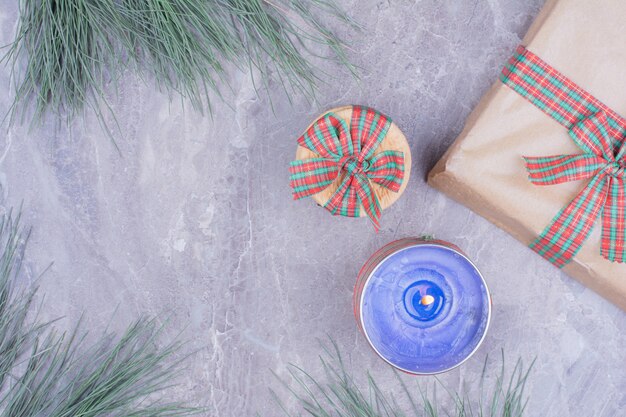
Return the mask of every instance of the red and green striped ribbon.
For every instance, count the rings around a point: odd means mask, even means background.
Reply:
[[[575,155],[558,155],[542,157],[525,157],[529,178],[536,185],[548,185],[586,179],[591,179],[580,193],[566,206],[559,213],[532,244],[531,248],[559,267],[566,265],[577,253],[591,232],[598,216],[602,216],[602,232],[601,255],[614,262],[626,262],[626,191],[625,187],[626,173],[626,120],[615,112],[522,46],[519,47],[502,72],[500,80],[568,129],[570,137],[584,153]]]
[[[374,154],[377,148],[386,135],[391,123],[387,117],[370,108],[353,105],[350,126],[340,117],[331,112],[318,119],[298,140],[299,145],[304,147],[319,155],[319,157],[293,161],[290,165],[290,184],[293,189],[294,200],[318,193],[328,187],[339,178],[340,183],[337,189],[324,205],[332,214],[353,217],[359,217],[361,207],[370,218],[378,231],[381,212],[380,204],[372,186],[372,182],[396,192],[399,191],[404,175],[404,156],[401,151],[387,150]]]

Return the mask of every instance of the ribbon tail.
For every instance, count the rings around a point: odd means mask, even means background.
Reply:
[[[524,157],[529,178],[532,183],[536,185],[548,185],[584,179],[592,177],[606,165],[607,161],[602,158],[592,154],[581,154],[577,155],[558,155],[542,157]]]
[[[290,185],[293,190],[293,195],[294,199],[298,199],[312,195],[320,192],[329,186],[337,177],[339,169],[334,161],[323,158],[313,158],[309,159],[292,161],[289,168],[290,174]]]
[[[324,206],[328,210],[334,215],[340,215],[352,217],[358,217],[360,214],[360,208],[356,193],[355,188],[352,184],[354,177],[346,175],[337,189],[331,196]]]
[[[381,216],[381,206],[375,193],[371,186],[370,180],[366,178],[359,175],[354,177],[358,181],[359,185],[356,189],[358,197],[365,211],[374,225],[376,232],[380,229],[380,225],[379,220]]]
[[[565,207],[560,211],[550,224],[530,246],[536,252],[560,268],[569,263],[579,250],[589,235],[596,219],[601,213],[609,191],[610,179],[604,172],[595,176],[583,190]]]
[[[624,178],[618,177],[612,177],[603,214],[603,222],[601,252],[602,256],[611,261],[616,262],[626,262],[626,212],[625,208],[626,202]]]
[[[368,178],[360,174],[345,178],[340,186],[324,206],[333,214],[354,217],[359,217],[361,205],[374,225],[376,232],[380,227],[381,207]]]

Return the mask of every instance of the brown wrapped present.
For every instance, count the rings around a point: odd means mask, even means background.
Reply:
[[[583,206],[579,213],[571,214],[570,220],[582,224],[588,214],[594,220],[593,228],[578,250],[563,256],[574,256],[563,262],[567,273],[626,311],[626,264],[609,260],[621,260],[622,256],[615,256],[613,252],[626,252],[621,234],[626,222],[624,211],[615,204],[619,184],[623,193],[625,179],[623,157],[619,150],[624,138],[624,119],[618,115],[626,116],[626,45],[624,41],[624,23],[626,19],[626,2],[615,0],[590,1],[578,0],[549,0],[524,39],[523,44],[532,56],[538,57],[599,101],[577,97],[572,101],[557,87],[556,96],[540,75],[529,82],[537,82],[538,95],[550,96],[566,113],[564,118],[533,98],[522,73],[518,86],[505,75],[506,84],[499,80],[484,97],[468,119],[464,130],[452,146],[429,174],[429,183],[483,216],[548,258],[558,249],[551,248],[540,251],[535,243],[560,211],[587,189],[604,196],[595,201],[597,207]],[[543,157],[561,154],[563,163],[558,164],[545,158],[541,163],[561,167],[550,171],[557,179],[572,163],[568,156],[585,153],[584,141],[597,130],[606,133],[602,127],[607,125],[616,154],[598,158],[597,166],[590,149],[585,160],[590,172],[583,175],[567,173],[567,182],[555,181],[548,186],[540,186],[530,181],[524,156]],[[614,214],[613,228],[618,231],[617,238],[605,227],[606,237],[602,233],[607,214]],[[581,99],[587,112],[587,121],[566,118],[578,111]],[[517,64],[528,57],[518,55],[510,61]],[[548,234],[543,242],[556,241],[558,236]],[[550,180],[544,169],[536,168],[537,172]],[[554,255],[550,260],[559,266],[560,257]],[[603,112],[588,114],[593,111],[607,110],[609,122]],[[601,113],[601,122],[590,120]],[[563,230],[557,226],[552,229],[557,234]],[[610,245],[606,242],[609,236],[614,240]],[[554,75],[556,84],[563,80]],[[544,71],[535,67],[527,71]]]

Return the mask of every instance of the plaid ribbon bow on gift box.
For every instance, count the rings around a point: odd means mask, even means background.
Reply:
[[[372,185],[374,183],[395,192],[399,191],[404,175],[404,156],[402,151],[388,150],[374,153],[386,135],[391,123],[387,117],[370,108],[354,105],[349,128],[342,118],[331,112],[318,119],[298,140],[298,144],[319,155],[319,157],[293,161],[290,165],[290,184],[293,189],[294,200],[318,193],[339,180],[338,188],[324,205],[332,214],[359,218],[361,206],[378,231],[381,207]]]
[[[576,254],[589,235],[597,218],[602,215],[602,230],[601,253],[607,260],[626,263],[626,120],[526,49],[520,46],[503,71],[501,80],[568,129],[570,137],[584,153],[575,155],[560,155],[541,157],[525,157],[529,178],[536,185],[547,185],[592,178],[575,198],[557,214],[551,223],[532,244],[531,248],[559,267],[566,265]]]

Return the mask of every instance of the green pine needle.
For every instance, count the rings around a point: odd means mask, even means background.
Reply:
[[[217,92],[225,82],[225,65],[232,64],[242,69],[259,71],[262,87],[267,87],[270,80],[277,79],[288,94],[301,93],[310,98],[314,95],[316,86],[328,76],[315,67],[311,58],[324,54],[323,58],[334,60],[356,72],[345,56],[345,46],[329,28],[327,19],[337,19],[350,25],[355,24],[329,0],[21,0],[19,26],[16,37],[2,60],[11,64],[16,95],[8,115],[10,123],[24,122],[25,115],[32,111],[31,123],[41,122],[49,112],[69,122],[86,107],[91,108],[103,124],[105,113],[113,113],[105,99],[105,91],[111,83],[116,88],[118,78],[129,69],[155,82],[159,88],[169,94],[178,93],[200,111],[210,105],[209,92]]]
[[[182,359],[177,359],[181,343],[175,342],[163,345],[161,341],[163,328],[155,319],[142,318],[136,321],[120,336],[106,331],[93,341],[77,325],[72,332],[59,334],[49,323],[40,323],[30,317],[35,289],[20,289],[24,283],[18,283],[27,234],[19,227],[19,215],[14,219],[10,213],[0,217],[0,417],[99,417],[110,416],[145,417],[188,416],[202,411],[179,403],[164,401],[160,393],[172,385],[172,381],[179,372]]]
[[[323,372],[323,379],[316,379],[307,371],[295,365],[289,365],[288,370],[290,383],[277,376],[284,389],[294,398],[298,408],[308,415],[316,417],[436,417],[440,416],[457,417],[523,417],[527,401],[524,392],[528,376],[534,362],[526,368],[519,359],[507,378],[505,378],[504,353],[502,353],[500,372],[496,375],[489,397],[485,401],[484,394],[484,383],[488,375],[488,357],[486,359],[479,385],[473,402],[468,393],[461,393],[450,390],[437,378],[431,395],[418,384],[415,390],[409,388],[400,374],[394,370],[400,387],[380,387],[371,375],[367,374],[366,391],[361,389],[353,376],[347,371],[337,345],[333,341],[331,349],[321,343],[324,353],[320,356]],[[436,390],[437,386],[442,387],[452,401],[452,409],[443,409],[437,399]],[[301,416],[301,413],[294,414],[289,411],[275,391],[271,390],[272,395],[279,407],[286,416]],[[401,407],[392,392],[400,392],[408,407]]]

